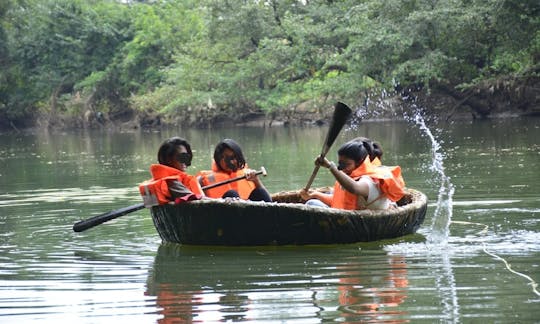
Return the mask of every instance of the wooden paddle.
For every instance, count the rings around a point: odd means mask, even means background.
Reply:
[[[126,207],[99,215],[78,222],[73,225],[73,230],[76,232],[81,232],[98,225],[108,221],[144,208],[145,207],[143,203],[139,203],[134,205]],[[202,187],[203,190],[205,190],[213,188],[233,182],[241,180],[246,178],[246,175],[243,175],[206,186]],[[266,176],[267,174],[265,167],[261,167],[261,170],[257,171],[256,174]]]
[[[320,155],[321,158],[324,158],[351,114],[352,110],[345,104],[341,102],[337,102],[334,108],[334,111],[327,136]],[[308,191],[312,184],[317,174],[320,167],[319,165],[316,165],[310,178],[304,190]]]

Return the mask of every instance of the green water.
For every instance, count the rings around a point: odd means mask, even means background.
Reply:
[[[428,125],[435,142],[414,122],[365,123],[342,132],[328,155],[334,159],[338,145],[349,139],[363,135],[378,140],[384,148],[384,164],[400,164],[408,186],[423,191],[429,198],[427,219],[417,234],[395,240],[347,245],[227,248],[223,247],[196,247],[162,244],[147,210],[141,210],[81,233],[71,231],[73,223],[104,212],[139,203],[137,184],[149,177],[148,166],[156,160],[157,148],[165,138],[179,134],[191,142],[195,155],[191,171],[209,168],[214,144],[226,136],[241,142],[251,168],[265,167],[269,175],[262,180],[271,192],[301,188],[305,185],[313,169],[313,159],[320,151],[328,128],[255,128],[118,133],[92,132],[21,135],[0,135],[0,323],[37,321],[42,322],[110,323],[114,321],[138,323],[169,322],[218,322],[233,321],[279,323],[361,322],[466,323],[483,321],[490,323],[531,323],[540,321],[540,298],[536,284],[540,278],[540,119],[531,118]],[[313,186],[330,185],[333,181],[327,170],[321,170]],[[439,153],[443,165],[434,164]],[[442,184],[446,178],[454,192]]]

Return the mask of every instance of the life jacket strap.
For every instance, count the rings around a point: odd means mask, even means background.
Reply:
[[[149,208],[153,206],[158,206],[159,204],[157,196],[153,193],[151,191],[148,184],[147,185],[143,185],[144,190],[144,194],[142,195],[143,201],[143,203],[146,208]]]
[[[365,204],[365,205],[358,209],[361,210],[368,209],[368,207],[377,201],[385,197],[385,195],[381,193],[378,197],[370,202]]]

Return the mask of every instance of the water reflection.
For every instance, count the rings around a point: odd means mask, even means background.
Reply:
[[[382,252],[377,249],[359,253],[361,247],[354,245],[345,249],[336,247],[276,248],[269,247],[233,249],[221,248],[189,247],[173,244],[162,244],[159,248],[147,282],[147,295],[155,296],[157,310],[162,316],[160,323],[266,320],[299,320],[307,322],[319,322],[323,320],[336,320],[346,323],[362,321],[378,321],[382,319],[388,323],[407,323],[409,314],[401,305],[407,300],[409,281],[407,275],[407,265],[404,257],[396,255],[381,258]]]
[[[390,256],[388,259],[388,267],[387,272],[381,281],[384,283],[383,287],[365,287],[367,283],[361,281],[361,274],[357,273],[359,271],[345,271],[342,278],[339,279],[339,308],[342,312],[346,322],[356,322],[360,314],[363,321],[378,321],[386,317],[385,323],[404,323],[409,321],[405,318],[408,313],[402,310],[394,309],[404,302],[407,297],[406,291],[408,287],[407,268],[405,260],[402,256]],[[388,317],[396,317],[394,320]]]

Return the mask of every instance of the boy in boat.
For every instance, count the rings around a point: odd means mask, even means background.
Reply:
[[[224,139],[217,144],[214,153],[211,171],[200,171],[198,175],[199,182],[201,186],[207,186],[219,182],[245,175],[246,178],[229,184],[205,190],[205,196],[212,198],[238,198],[246,200],[271,202],[272,200],[269,193],[254,170],[248,168],[247,164],[240,145],[232,139]]]
[[[362,139],[354,139],[342,145],[338,151],[338,166],[323,157],[319,157],[315,160],[315,164],[329,169],[336,180],[332,194],[327,194],[317,191],[307,191],[303,188],[300,192],[302,199],[307,200],[306,204],[316,206],[351,210],[364,209],[386,209],[396,205],[391,203],[400,199],[404,194],[404,183],[399,166],[395,167],[375,166],[371,161],[368,149],[370,144],[365,144]],[[379,156],[373,149],[372,154],[377,161],[382,154],[382,149]]]
[[[172,137],[163,142],[158,151],[158,160],[159,164],[152,164],[150,168],[152,179],[144,182],[139,186],[140,193],[143,197],[144,203],[147,207],[163,204],[176,200],[181,201],[199,199],[204,195],[200,185],[195,177],[186,173],[187,167],[191,166],[191,161],[193,156],[190,144],[185,139],[178,137]]]

